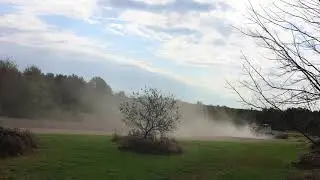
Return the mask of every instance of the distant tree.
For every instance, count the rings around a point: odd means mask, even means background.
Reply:
[[[121,97],[125,97],[126,95],[124,91],[119,91],[121,92],[116,93],[116,96]]]
[[[120,110],[123,115],[123,122],[136,132],[139,132],[144,139],[150,136],[164,136],[168,133],[174,131],[177,127],[179,120],[179,108],[177,105],[177,100],[171,95],[162,95],[160,91],[156,89],[150,88],[146,88],[139,92],[135,92],[131,97],[124,100],[120,105]]]
[[[26,76],[27,78],[34,79],[38,78],[42,76],[43,76],[43,75],[40,69],[37,67],[33,65],[34,66],[31,66],[25,69],[23,73],[25,77]]]
[[[47,81],[51,81],[54,80],[55,75],[52,73],[47,73],[45,76],[45,77]]]
[[[28,94],[29,110],[31,110],[32,108],[33,113],[40,112],[43,110],[52,110],[54,106],[53,96],[50,87],[49,80],[48,82],[44,75],[39,68],[35,67],[36,66],[32,66],[27,68],[26,68],[23,73],[24,76],[28,84]]]
[[[98,92],[100,93],[104,93],[110,95],[112,94],[112,90],[111,88],[102,78],[98,77],[94,77],[89,81],[91,82],[89,82],[94,89]]]
[[[27,96],[26,91],[27,93],[27,84],[24,78],[21,74],[17,68],[16,64],[11,61],[8,59],[3,59],[5,60],[0,60],[0,112],[2,115],[11,116],[18,116],[18,117],[22,116],[25,112],[27,104],[26,100]]]
[[[90,82],[86,82],[82,77],[75,75],[66,75],[49,73],[45,74],[36,66],[31,66],[27,68],[22,72],[18,70],[17,65],[7,59],[5,59],[0,61],[0,115],[8,116],[31,117],[44,116],[53,114],[49,111],[53,110],[56,112],[63,111],[76,113],[80,112],[91,113],[95,113],[97,108],[101,107],[101,103],[105,103],[106,100],[112,100],[112,89],[101,77],[93,77]]]
[[[55,100],[58,105],[68,107],[75,106],[78,102],[81,95],[82,90],[85,86],[85,82],[82,78],[75,75],[68,76],[59,74],[55,77],[54,86],[56,87],[54,88]]]
[[[203,105],[202,101],[197,101],[197,103],[195,104],[202,106]]]

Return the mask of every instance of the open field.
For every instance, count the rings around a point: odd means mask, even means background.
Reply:
[[[0,160],[0,178],[23,179],[133,179],[228,179],[265,179],[269,180],[284,179],[294,169],[290,166],[290,162],[294,161],[298,155],[304,151],[304,147],[296,143],[281,141],[246,141],[242,142],[238,141],[186,141],[181,141],[185,150],[184,154],[176,156],[166,156],[142,155],[118,151],[115,145],[110,141],[110,137],[95,135],[58,135],[45,134],[39,135],[41,143],[39,151],[28,156],[12,159]]]

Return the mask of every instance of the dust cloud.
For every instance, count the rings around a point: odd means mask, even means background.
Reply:
[[[78,120],[56,119],[36,119],[38,120],[24,119],[0,118],[1,125],[13,128],[28,128],[35,131],[43,133],[51,133],[55,132],[60,133],[70,133],[111,134],[115,132],[122,134],[126,133],[127,129],[121,121],[121,115],[118,108],[119,102],[117,99],[109,99],[108,106],[100,104],[98,105],[101,109],[99,113],[95,115],[83,114],[76,118]],[[266,139],[269,137],[255,135],[250,129],[250,125],[237,126],[229,120],[218,121],[210,118],[205,114],[207,113],[200,110],[198,105],[185,103],[180,103],[181,109],[180,108],[181,120],[177,130],[174,134],[175,137],[179,139],[193,139],[197,140],[208,139],[212,139],[221,137],[259,139]]]
[[[259,136],[252,132],[250,127],[247,123],[247,125],[235,126],[232,122],[228,121],[223,121],[225,122],[198,118],[193,121],[185,122],[184,122],[180,125],[178,129],[175,133],[175,137],[182,139],[193,139],[198,140],[205,139],[226,138],[230,137],[231,138],[239,138],[260,139],[267,139],[270,137],[264,136]]]
[[[269,139],[270,137],[263,135],[258,135],[251,130],[252,129],[249,124],[235,125],[230,119],[218,120],[213,119],[208,117],[208,113],[204,110],[203,111],[199,105],[182,105],[181,112],[182,118],[177,131],[174,133],[175,137],[185,139],[194,139],[199,140],[204,139],[227,138],[237,138],[260,139]]]

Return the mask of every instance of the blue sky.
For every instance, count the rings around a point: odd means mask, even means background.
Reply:
[[[33,64],[38,66],[45,72],[49,72],[69,74],[75,73],[89,79],[94,76],[102,76],[114,90],[123,90],[127,92],[138,89],[146,85],[173,93],[179,98],[191,102],[201,101],[208,104],[238,106],[238,98],[227,89],[225,81],[236,81],[241,72],[240,56],[243,51],[252,52],[254,44],[242,36],[232,27],[241,21],[245,8],[244,4],[245,0],[91,0],[30,0],[26,1],[16,0],[0,0],[0,57],[11,57],[22,69]]]

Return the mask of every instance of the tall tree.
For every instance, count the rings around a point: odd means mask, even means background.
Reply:
[[[266,50],[270,56],[266,58],[273,66],[272,70],[255,65],[252,59],[244,56],[244,62],[243,66],[249,80],[240,81],[241,86],[252,92],[252,98],[248,98],[241,94],[239,90],[233,86],[231,86],[240,97],[244,103],[253,107],[262,109],[267,108],[272,108],[280,110],[292,107],[302,107],[309,110],[318,110],[320,97],[320,64],[318,63],[320,55],[320,0],[277,0],[270,8],[265,7],[259,8],[250,4],[249,9],[249,19],[252,25],[250,28],[240,29],[244,34],[256,40],[258,45]],[[311,142],[316,143],[314,139],[307,135],[300,125],[290,121],[289,123],[293,128],[307,137]]]
[[[29,102],[28,101],[30,109],[32,109],[33,113],[40,112],[43,110],[50,110],[54,107],[53,96],[49,86],[48,82],[43,74],[40,69],[34,66],[30,66],[24,70],[23,74],[28,84],[28,90],[29,96],[28,94]]]
[[[24,113],[26,109],[27,103],[26,104],[27,93],[26,95],[27,89],[27,85],[25,80],[17,68],[16,64],[15,64],[11,61],[7,59],[0,61],[0,114],[8,116],[23,116]]]
[[[133,94],[130,98],[124,100],[120,105],[120,110],[123,115],[123,122],[140,135],[144,138],[150,137],[154,137],[159,135],[164,137],[168,133],[176,129],[179,121],[179,108],[177,105],[177,100],[171,95],[163,95],[159,90],[151,88],[149,89],[145,88],[142,92],[137,92]]]
[[[106,94],[110,95],[112,94],[112,90],[110,86],[100,77],[94,77],[90,80],[89,84],[90,83],[94,90],[95,89],[97,92]]]

